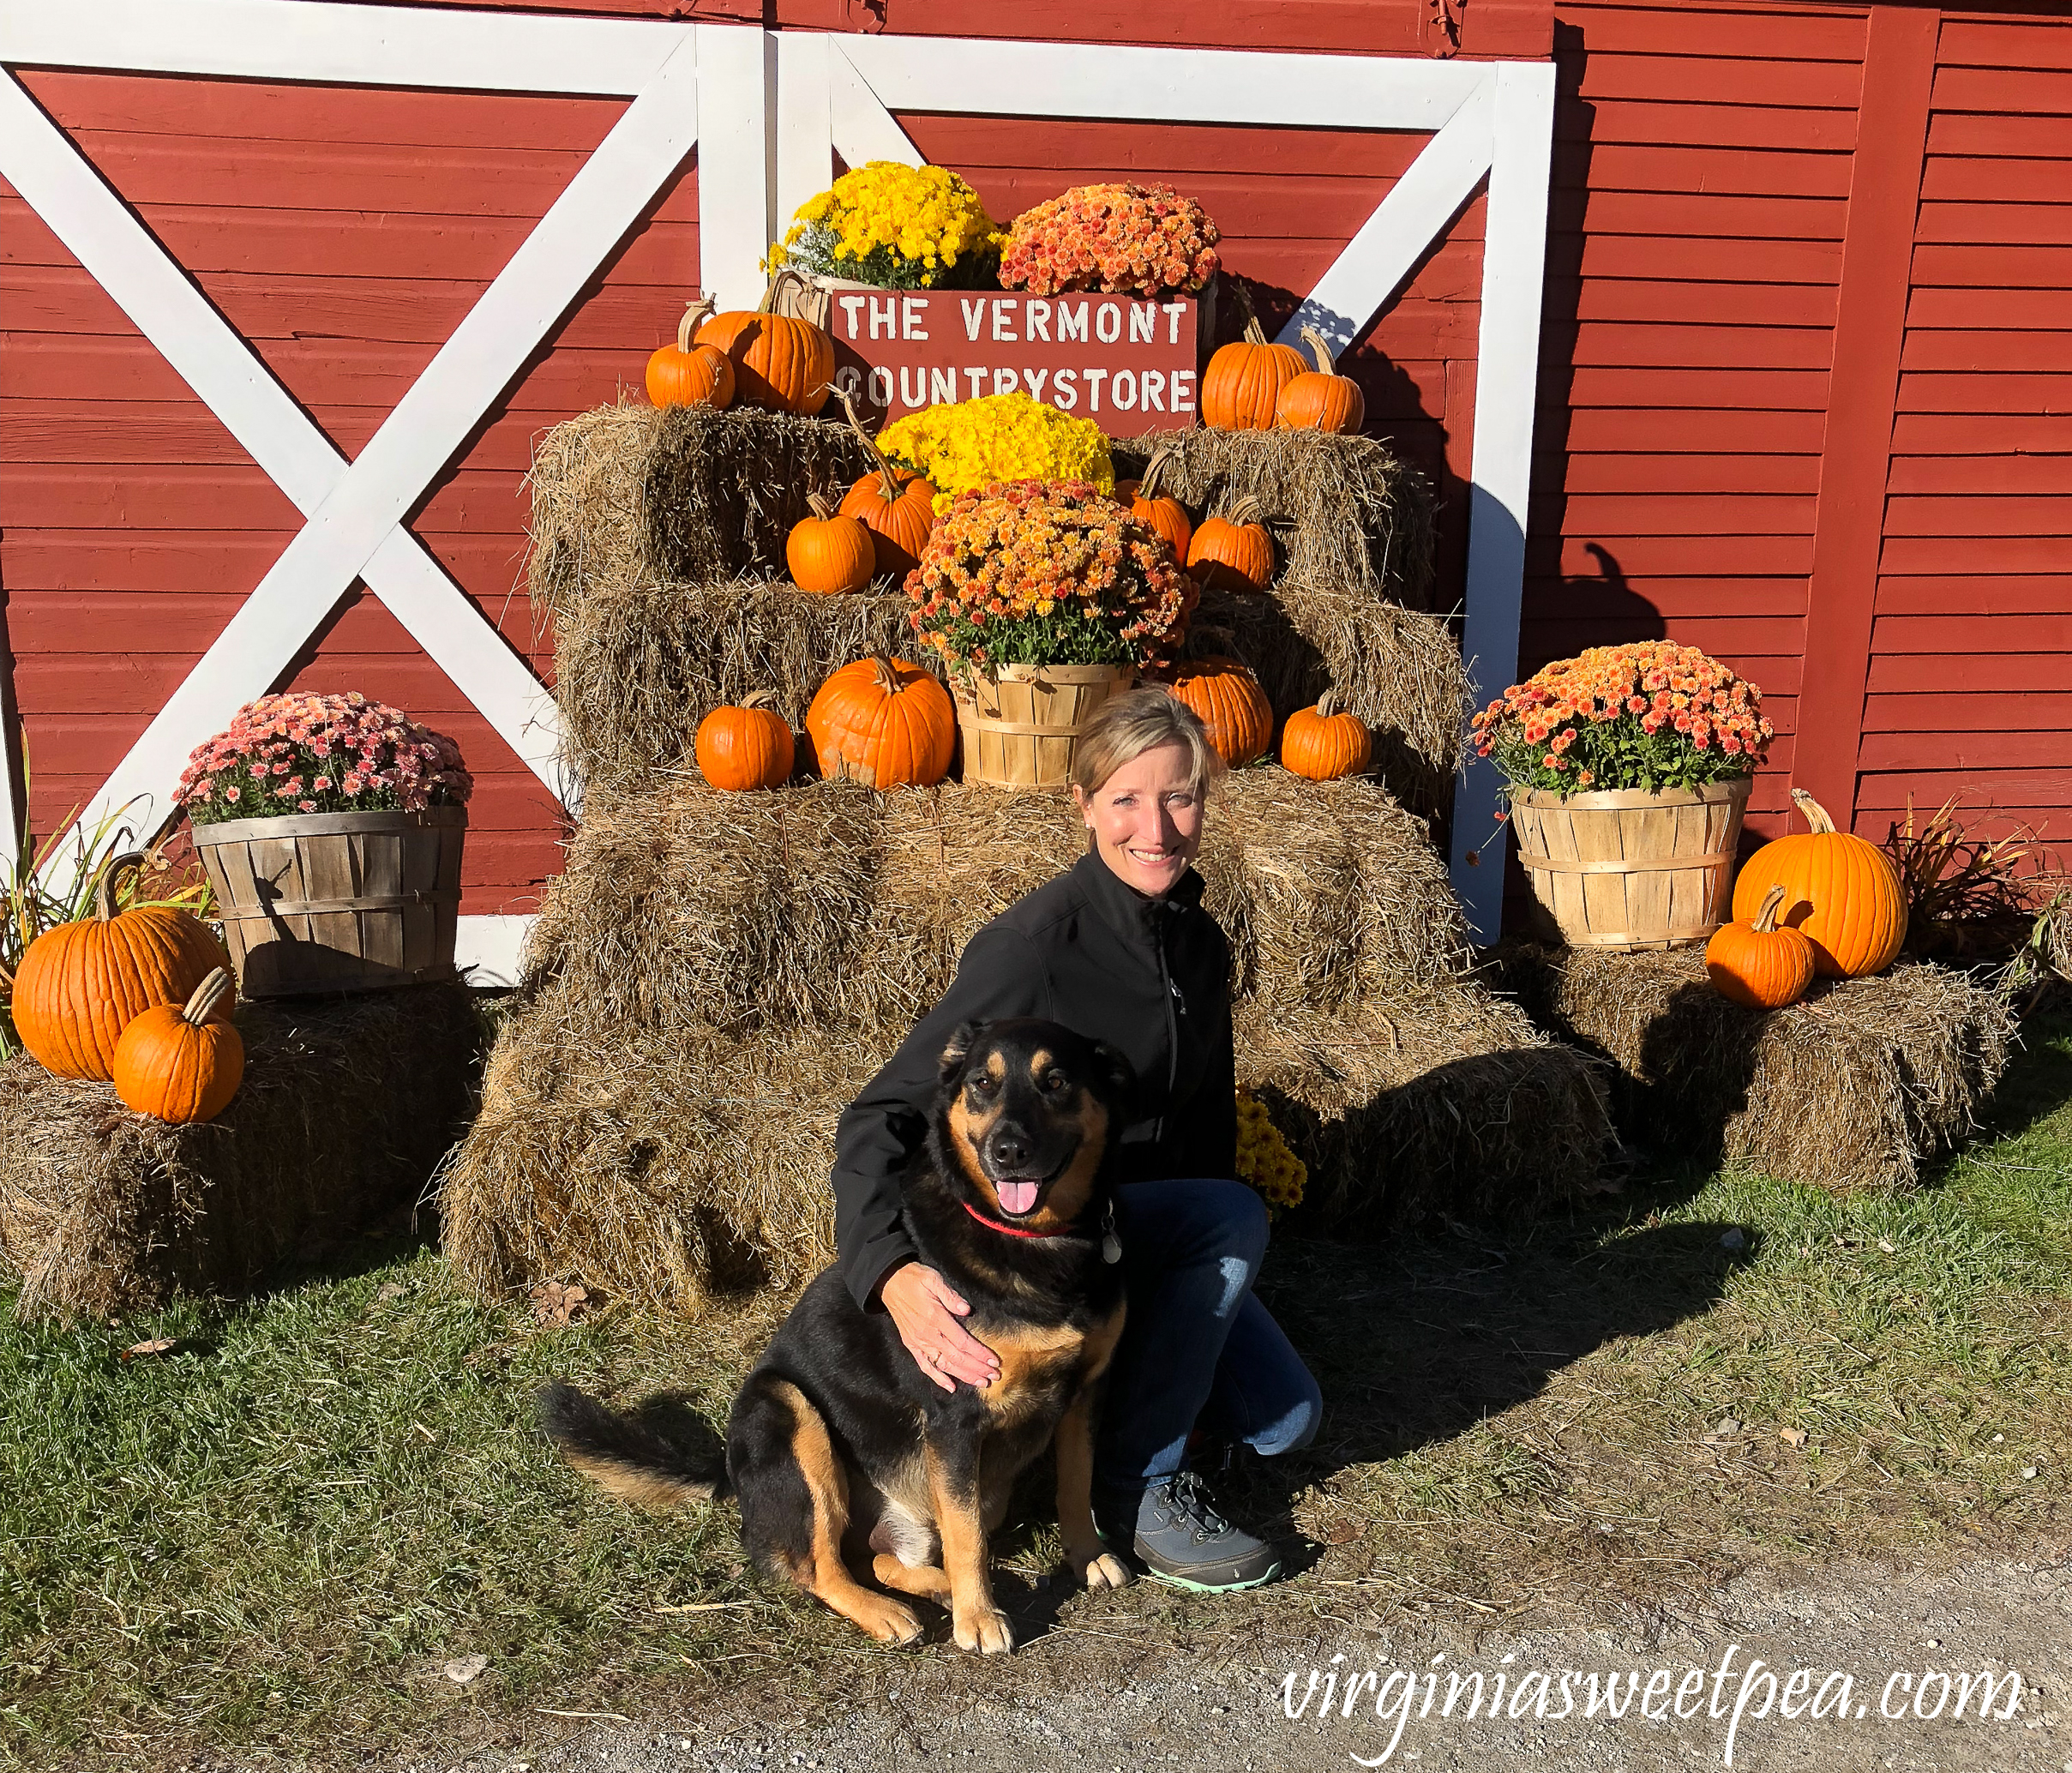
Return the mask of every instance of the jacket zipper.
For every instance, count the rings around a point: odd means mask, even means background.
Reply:
[[[1177,1083],[1178,1054],[1178,1016],[1185,1011],[1184,1001],[1170,975],[1168,966],[1162,931],[1154,927],[1154,941],[1162,982],[1165,987],[1168,1039],[1168,1102],[1171,1103],[1173,1091]],[[1166,1115],[1162,1114],[1159,1118],[1156,1137],[1162,1143]]]

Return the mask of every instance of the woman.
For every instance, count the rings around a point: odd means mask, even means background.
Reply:
[[[1226,938],[1200,904],[1204,884],[1192,865],[1201,842],[1207,788],[1222,766],[1197,716],[1166,692],[1146,688],[1112,699],[1094,716],[1076,751],[1072,792],[1091,836],[1087,856],[983,927],[967,946],[952,987],[839,1120],[834,1179],[840,1266],[861,1307],[890,1311],[906,1348],[939,1385],[989,1384],[999,1361],[958,1322],[969,1308],[936,1271],[920,1263],[899,1225],[899,1172],[923,1139],[941,1051],[960,1023],[1018,1016],[1044,1016],[1120,1049],[1140,1080],[1134,1115],[1120,1134],[1117,1217],[1129,1311],[1109,1379],[1095,1475],[1096,1516],[1110,1543],[1128,1546],[1152,1575],[1211,1592],[1265,1583],[1280,1571],[1270,1547],[1222,1518],[1186,1459],[1191,1434],[1278,1454],[1308,1444],[1320,1416],[1317,1384],[1251,1289],[1267,1242],[1267,1213],[1258,1194],[1235,1179],[1234,1073]]]

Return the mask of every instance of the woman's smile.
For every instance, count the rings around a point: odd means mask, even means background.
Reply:
[[[1091,796],[1075,786],[1074,795],[1104,863],[1120,879],[1139,893],[1161,897],[1180,881],[1198,850],[1203,825],[1202,797],[1186,747],[1172,743],[1150,748],[1116,770]]]

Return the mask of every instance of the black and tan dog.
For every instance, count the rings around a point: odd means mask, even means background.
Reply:
[[[811,1283],[743,1385],[730,1414],[724,1471],[700,1468],[640,1427],[565,1385],[542,1391],[542,1425],[571,1462],[615,1492],[652,1506],[736,1493],[746,1548],[764,1573],[792,1580],[883,1643],[909,1643],[922,1629],[908,1605],[857,1581],[849,1559],[864,1560],[883,1587],[949,1606],[958,1644],[992,1654],[1012,1649],[1012,1628],[991,1596],[987,1537],[1003,1518],[1014,1479],[1055,1438],[1059,1518],[1072,1570],[1091,1588],[1117,1588],[1132,1579],[1126,1566],[1100,1546],[1090,1506],[1094,1411],[1125,1313],[1106,1164],[1110,1139],[1132,1081],[1126,1060],[1053,1023],[1023,1019],[959,1029],[943,1054],[928,1145],[904,1177],[906,1228],[920,1253],[972,1307],[964,1326],[998,1355],[1000,1373],[991,1385],[946,1391],[921,1372],[886,1313],[861,1311],[832,1268]]]

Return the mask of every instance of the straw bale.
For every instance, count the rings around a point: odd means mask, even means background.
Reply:
[[[473,1003],[464,986],[444,983],[352,998],[241,1003],[236,1016],[248,1050],[245,1078],[229,1109],[213,1123],[174,1127],[124,1109],[108,1085],[57,1079],[25,1055],[0,1066],[0,1257],[24,1277],[16,1311],[24,1317],[114,1319],[157,1306],[176,1292],[233,1292],[310,1247],[349,1234],[391,1206],[414,1199],[467,1121],[483,1040]]]
[[[1406,996],[1366,1000],[1330,1011],[1239,1009],[1237,1055],[1240,1084],[1258,1096],[1311,1172],[1300,1219],[1305,1230],[1351,1237],[1377,1237],[1438,1215],[1519,1219],[1574,1199],[1594,1185],[1613,1134],[1604,1085],[1589,1058],[1541,1035],[1516,1006],[1493,999],[1476,986],[1458,983]]]
[[[906,598],[893,586],[841,598],[802,594],[784,582],[782,542],[810,489],[842,485],[865,470],[862,448],[843,424],[741,410],[653,409],[628,403],[586,412],[547,432],[535,457],[529,582],[537,612],[554,625],[557,686],[570,761],[590,792],[633,793],[691,767],[695,727],[713,706],[767,688],[796,728],[820,681],[836,666],[875,649],[915,655]],[[1287,562],[1269,597],[1233,597],[1212,587],[1198,615],[1191,651],[1234,651],[1253,666],[1279,714],[1308,705],[1330,686],[1378,732],[1376,772],[1419,811],[1443,805],[1456,763],[1468,688],[1456,641],[1444,618],[1419,611],[1431,580],[1430,489],[1378,441],[1300,433],[1180,434],[1174,490],[1197,507],[1242,492],[1261,496]]]
[[[1709,986],[1698,950],[1625,955],[1518,944],[1496,950],[1492,982],[1516,995],[1536,1022],[1557,1036],[1611,1061],[1614,1114],[1630,1138],[1658,1151],[1744,1162],[1769,1174],[1838,1192],[1911,1187],[1927,1162],[1965,1137],[2005,1064],[2015,1026],[2005,1001],[1962,971],[1927,964],[1904,964],[1879,977],[1817,984],[1806,1001],[1778,1012],[1757,1013],[1731,1004]]]
[[[904,1030],[946,989],[964,944],[982,923],[1078,859],[1086,838],[1075,811],[1062,796],[955,785],[879,795],[848,784],[808,783],[778,794],[722,794],[686,780],[655,795],[593,806],[544,902],[529,952],[532,972],[556,978],[592,1031],[707,1025],[731,1033],[814,1023],[866,1030]],[[1435,986],[1466,965],[1466,935],[1442,864],[1420,821],[1368,779],[1308,784],[1270,764],[1232,773],[1217,794],[1201,860],[1209,909],[1232,938],[1237,996],[1271,1007],[1318,1006]]]
[[[444,1251],[465,1281],[489,1298],[540,1277],[563,1276],[655,1307],[687,1313],[736,1300],[762,1287],[793,1287],[833,1259],[831,1174],[836,1118],[891,1050],[823,1032],[789,1041],[731,1038],[707,1028],[594,1041],[576,1033],[562,993],[550,987],[506,1019],[487,1073],[481,1114],[440,1179]]]

